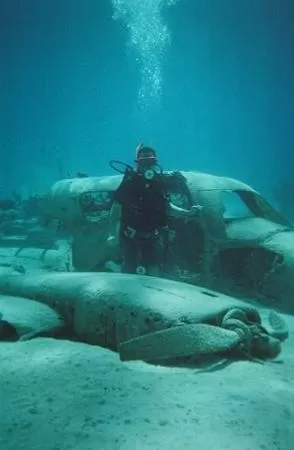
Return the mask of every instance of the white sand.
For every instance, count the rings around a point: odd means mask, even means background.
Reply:
[[[292,450],[294,437],[294,387],[293,383],[294,365],[293,337],[285,343],[283,353],[277,362],[269,362],[263,365],[246,362],[235,363],[221,370],[208,373],[201,373],[194,369],[185,369],[150,366],[144,363],[121,363],[116,354],[100,348],[78,343],[43,338],[21,343],[0,343],[1,359],[1,397],[0,448],[4,450],[56,450],[139,449],[264,450]],[[287,319],[294,332],[294,318]]]

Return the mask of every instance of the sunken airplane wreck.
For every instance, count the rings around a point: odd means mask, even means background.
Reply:
[[[172,202],[178,206],[189,209],[194,204],[202,206],[201,214],[196,218],[180,218],[170,217],[169,228],[174,231],[174,238],[168,242],[161,277],[208,287],[232,295],[249,295],[261,298],[267,305],[294,313],[294,227],[284,218],[254,189],[238,180],[195,171],[165,171],[163,176]],[[54,184],[44,201],[42,214],[44,223],[58,221],[59,229],[68,234],[71,244],[72,270],[85,272],[102,272],[114,266],[119,267],[121,260],[119,248],[110,248],[107,242],[109,217],[112,204],[113,193],[119,185],[123,175],[96,177],[82,177],[60,180]]]

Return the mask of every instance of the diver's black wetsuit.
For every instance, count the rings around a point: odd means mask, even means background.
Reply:
[[[135,273],[139,266],[143,266],[147,273],[152,274],[156,274],[161,261],[161,252],[163,235],[166,229],[168,220],[168,199],[162,177],[164,176],[156,173],[151,180],[146,179],[143,173],[133,171],[129,173],[126,173],[122,182],[114,194],[114,200],[121,205],[120,236],[120,243],[123,256],[123,262],[122,271],[128,273]]]

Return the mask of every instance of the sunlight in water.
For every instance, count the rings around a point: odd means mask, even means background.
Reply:
[[[136,52],[136,57],[141,73],[141,84],[138,95],[139,99],[139,105],[143,108],[147,108],[150,104],[159,103],[161,95],[163,82],[162,77],[162,66],[163,60],[167,47],[170,43],[170,33],[161,16],[162,7],[174,5],[178,0],[112,0],[114,11],[113,19],[122,19],[129,31],[130,39],[130,43],[134,48]]]

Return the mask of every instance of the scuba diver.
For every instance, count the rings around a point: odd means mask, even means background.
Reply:
[[[202,206],[192,206],[190,210],[180,208],[170,202],[163,180],[164,176],[158,162],[156,151],[152,148],[141,144],[137,147],[135,161],[136,165],[135,169],[127,165],[122,182],[114,193],[112,209],[110,215],[110,226],[109,235],[107,240],[109,244],[114,246],[119,244],[121,250],[123,262],[121,272],[126,273],[137,273],[158,276],[163,259],[163,248],[169,237],[168,220],[168,215],[189,217],[198,216]]]

